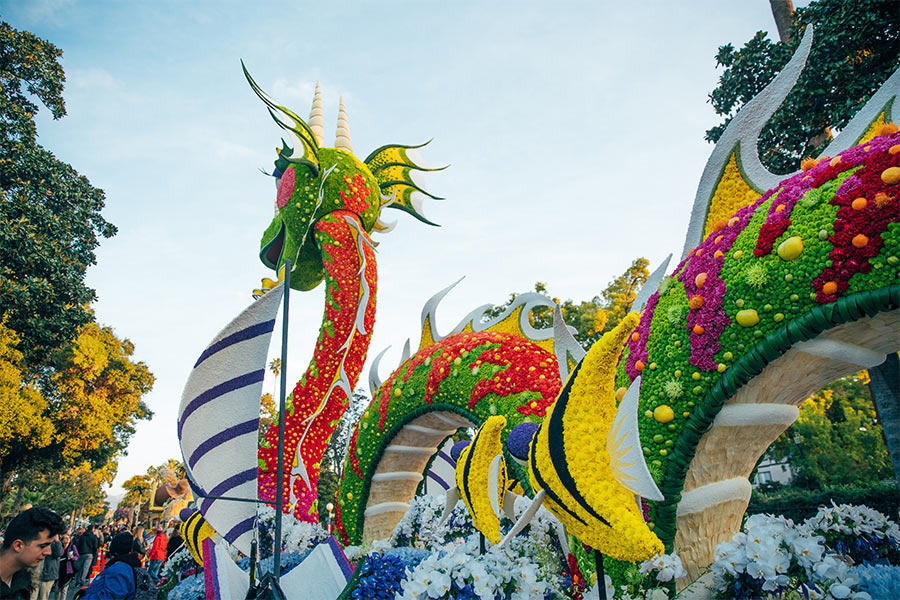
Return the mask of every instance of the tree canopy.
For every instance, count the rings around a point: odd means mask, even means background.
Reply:
[[[103,218],[104,194],[74,169],[37,143],[35,116],[39,108],[34,100],[40,101],[57,120],[66,114],[62,93],[65,77],[59,60],[62,52],[52,44],[28,32],[17,30],[0,21],[0,315],[7,317],[6,325],[21,336],[18,349],[26,366],[44,366],[54,353],[64,348],[75,338],[79,328],[93,319],[89,306],[96,293],[83,282],[87,267],[96,262],[94,252],[100,237],[111,237],[117,230]]]
[[[144,363],[131,361],[134,349],[131,341],[118,339],[110,328],[90,323],[81,327],[77,337],[66,352],[58,355],[51,367],[50,385],[40,391],[23,382],[21,356],[15,347],[19,337],[8,328],[0,324],[0,369],[2,373],[0,415],[0,497],[7,492],[14,474],[29,468],[66,469],[87,462],[93,470],[102,469],[125,450],[138,420],[148,419],[153,415],[141,398],[152,388],[154,377]]]
[[[738,51],[731,43],[721,46],[716,57],[718,65],[725,67],[718,84],[709,96],[716,113],[725,117],[721,123],[706,132],[706,140],[717,142],[731,118],[778,74],[790,59],[800,42],[803,30],[809,25],[814,25],[814,38],[807,64],[796,85],[761,133],[759,144],[760,159],[774,173],[784,174],[795,171],[804,157],[817,156],[829,142],[831,130],[843,128],[872,95],[897,68],[900,57],[900,16],[896,3],[882,0],[818,0],[794,11],[789,42],[769,41],[766,32],[760,31]]]
[[[810,489],[891,479],[894,474],[868,387],[868,378],[864,370],[859,374],[840,379],[806,400],[802,406],[797,421],[777,439],[770,450],[771,455],[778,459],[786,458],[796,473],[791,485]]]

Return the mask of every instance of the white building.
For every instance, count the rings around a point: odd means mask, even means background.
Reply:
[[[786,485],[793,479],[793,473],[787,458],[777,461],[766,455],[759,464],[752,485],[755,488],[763,484],[767,484],[776,483]]]

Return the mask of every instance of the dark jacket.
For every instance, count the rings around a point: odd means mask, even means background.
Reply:
[[[54,540],[51,544],[51,553],[44,558],[40,581],[55,581],[59,576],[60,558],[63,556],[64,550],[61,542]]]
[[[7,599],[13,599],[30,600],[31,594],[31,589],[32,577],[28,568],[19,570],[13,576],[8,587],[5,582],[0,581],[0,598]]]
[[[166,556],[171,557],[183,544],[183,539],[180,534],[176,531],[171,538],[169,538],[166,548]]]
[[[88,554],[96,556],[100,545],[99,539],[89,530],[78,537],[76,542],[76,547],[80,555],[84,555]]]

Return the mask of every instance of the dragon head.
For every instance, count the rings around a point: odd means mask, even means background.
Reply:
[[[279,105],[258,86],[244,67],[244,73],[255,93],[263,100],[275,122],[293,137],[293,146],[283,141],[275,163],[274,175],[277,187],[275,217],[262,235],[259,257],[266,266],[278,272],[288,258],[292,261],[291,288],[302,291],[311,290],[324,279],[324,268],[320,253],[312,234],[316,222],[329,213],[340,210],[354,213],[367,233],[390,231],[396,223],[385,224],[379,218],[383,208],[390,207],[403,210],[426,224],[436,225],[422,215],[421,204],[425,197],[440,199],[426,191],[415,179],[418,172],[440,170],[421,166],[415,150],[425,145],[415,146],[387,145],[377,149],[361,162],[353,153],[345,107],[341,98],[335,144],[332,148],[323,147],[324,132],[321,95],[318,83],[308,124],[290,110]]]

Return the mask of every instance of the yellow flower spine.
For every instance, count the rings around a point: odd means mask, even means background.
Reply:
[[[875,137],[879,135],[881,127],[885,124],[885,116],[884,112],[881,112],[875,121],[870,126],[866,132],[859,141],[857,145],[866,143],[870,141]]]
[[[736,153],[732,152],[710,202],[704,229],[704,238],[709,236],[714,230],[716,224],[731,217],[737,210],[751,203],[759,198],[760,194],[749,186],[742,174],[738,165]]]
[[[484,422],[472,443],[463,450],[457,463],[455,478],[460,495],[472,516],[474,526],[494,544],[500,543],[500,522],[493,510],[488,493],[490,465],[495,456],[502,455],[501,433],[508,422],[504,416],[492,416]],[[507,484],[505,465],[501,462],[498,480],[498,497],[501,501]],[[464,473],[468,464],[468,474]]]

